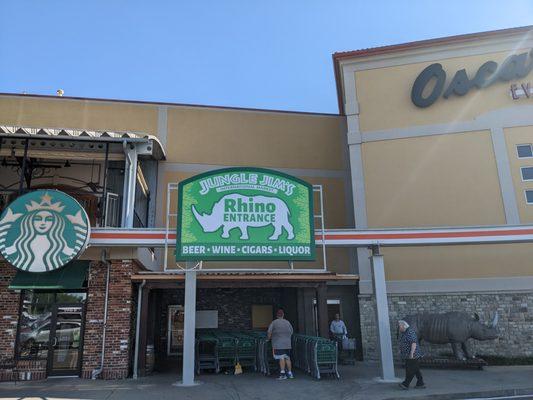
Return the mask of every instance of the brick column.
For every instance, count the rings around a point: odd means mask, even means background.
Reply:
[[[132,307],[132,290],[131,275],[137,268],[131,260],[111,260],[109,292],[104,368],[100,378],[107,379],[123,379],[129,375],[130,345],[132,331],[131,327]],[[91,378],[91,371],[100,367],[103,329],[105,294],[105,287],[107,267],[104,263],[94,263],[91,267],[88,284],[88,294],[82,370],[82,378]]]
[[[102,342],[104,306],[105,297],[106,265],[102,263],[94,262],[90,266],[88,277],[87,302],[86,306],[85,325],[83,348],[82,373],[82,378],[91,378],[91,372],[95,369],[99,367]]]
[[[0,261],[0,381],[8,380],[12,380],[12,370],[6,366],[14,364],[16,334],[19,314],[20,294],[8,289],[9,284],[16,273],[16,269],[5,262]]]

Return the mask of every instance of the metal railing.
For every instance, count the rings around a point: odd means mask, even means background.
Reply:
[[[98,208],[93,207],[93,201],[90,201],[85,198],[80,196],[76,196],[77,193],[66,193],[75,198],[86,211],[91,221],[94,221],[96,226],[103,227],[121,227],[121,196],[115,193],[107,192],[105,201],[103,207],[105,211],[104,215]],[[0,213],[13,201],[18,197],[18,191],[0,191]],[[103,195],[98,194],[93,194],[97,204]],[[91,194],[89,193],[80,191],[78,194]]]

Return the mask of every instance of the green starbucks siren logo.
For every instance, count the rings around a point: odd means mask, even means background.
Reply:
[[[65,193],[55,190],[38,190],[26,194],[18,198],[7,207],[0,217],[0,254],[16,268],[31,272],[46,272],[60,268],[78,256],[86,248],[90,234],[90,225],[86,212],[77,201]]]
[[[313,216],[313,197],[312,186],[302,180],[274,171],[263,169],[239,168],[230,168],[202,174],[179,183],[178,225],[176,255],[176,260],[315,260],[315,251]]]

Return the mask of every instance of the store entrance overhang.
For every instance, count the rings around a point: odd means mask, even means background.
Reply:
[[[61,268],[50,272],[38,273],[34,273],[18,270],[8,289],[19,290],[25,289],[44,290],[77,290],[86,288],[87,273],[89,268],[89,261],[74,261]]]
[[[251,273],[250,272],[239,274],[230,274],[226,273],[222,274],[211,273],[199,274],[197,278],[199,288],[240,288],[291,287],[295,288],[302,287],[316,287],[320,285],[331,283],[352,283],[355,285],[359,278],[358,275],[326,273],[322,274],[277,274]],[[185,279],[184,274],[160,273],[140,273],[131,276],[132,282],[137,283],[145,282],[145,286],[150,289],[158,289],[177,288],[184,287]]]
[[[371,262],[373,289],[376,301],[376,313],[378,324],[378,339],[382,371],[381,378],[383,382],[396,382],[393,359],[392,342],[386,285],[384,258],[380,251],[380,247],[395,246],[399,247],[418,246],[517,243],[533,242],[533,225],[525,225],[515,226],[505,225],[501,226],[405,229],[378,230],[332,229],[315,232],[315,244],[336,247],[364,247],[372,249]],[[127,230],[121,229],[109,230],[95,229],[91,236],[90,245],[97,247],[129,246],[163,248],[176,245],[176,234],[165,229],[139,230]],[[183,274],[168,274],[173,277],[170,283],[176,288],[181,279],[188,283],[185,289],[185,304],[189,295],[189,314],[195,314],[195,302],[192,293],[196,294],[196,273],[192,264],[184,275],[189,275],[189,279],[181,278]],[[148,279],[143,279],[144,274],[139,274],[139,282],[147,283]],[[184,365],[192,365],[194,358],[184,361]],[[194,338],[194,323],[191,330],[187,335]],[[325,274],[324,269],[315,275],[322,278]],[[319,286],[323,293],[325,286],[323,282]],[[191,366],[189,381],[193,381]],[[210,277],[200,273],[198,280],[203,276]],[[265,283],[273,281],[269,278]]]

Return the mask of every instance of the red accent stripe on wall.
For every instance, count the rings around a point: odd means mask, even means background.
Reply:
[[[510,236],[533,235],[533,229],[508,229],[506,230],[491,230],[443,232],[428,232],[368,233],[359,233],[331,234],[327,233],[323,236],[328,240],[375,240],[398,239],[423,239],[446,238],[462,238],[483,237]],[[144,239],[153,240],[165,240],[165,234],[160,232],[146,233],[148,232],[93,232],[90,239],[135,239],[140,240]],[[175,240],[177,235],[174,233],[168,233],[168,239]],[[314,236],[318,240],[322,239],[322,234],[318,234]]]
[[[468,231],[458,232],[430,232],[408,233],[395,233],[357,234],[326,234],[325,236],[327,240],[365,240],[401,239],[448,238],[483,237],[508,236],[527,235],[533,234],[533,229],[519,229],[515,230]],[[316,237],[321,239],[321,235]]]

